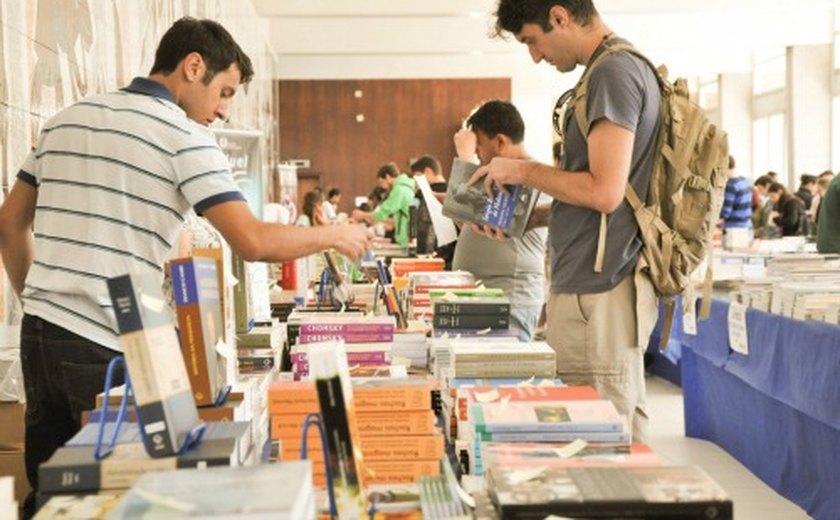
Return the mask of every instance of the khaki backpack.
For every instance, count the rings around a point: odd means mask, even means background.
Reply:
[[[571,101],[576,121],[584,137],[587,126],[587,89],[590,75],[602,60],[615,52],[629,52],[641,58],[654,70],[660,86],[661,96],[660,126],[657,145],[659,152],[655,159],[647,200],[642,202],[628,181],[625,197],[632,208],[641,231],[643,242],[639,267],[649,275],[658,296],[664,299],[667,309],[660,347],[664,347],[669,338],[675,303],[673,297],[692,293],[691,275],[706,258],[707,270],[700,318],[708,318],[711,303],[712,267],[711,237],[720,213],[728,163],[728,144],[726,134],[710,123],[703,109],[689,99],[686,80],[680,78],[670,85],[665,67],[656,68],[646,56],[629,44],[607,42],[607,46],[586,69],[574,90],[574,96]],[[601,272],[606,245],[607,216],[602,213],[595,272]],[[683,298],[684,307],[693,303],[693,298]]]

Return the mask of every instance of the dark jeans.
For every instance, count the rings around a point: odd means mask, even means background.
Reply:
[[[102,392],[108,363],[120,353],[102,346],[34,316],[24,315],[21,332],[21,358],[26,397],[25,434],[25,462],[28,479],[33,489],[37,491],[37,474],[39,465],[49,459],[56,450],[63,445],[81,429],[81,411],[94,409],[96,395]],[[121,366],[114,374],[113,385],[123,385],[124,373]]]

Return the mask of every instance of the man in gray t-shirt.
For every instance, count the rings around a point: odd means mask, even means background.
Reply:
[[[544,263],[547,230],[544,226],[527,231],[522,238],[498,240],[474,231],[470,226],[463,226],[458,239],[453,260],[453,269],[470,271],[488,287],[503,289],[511,301],[511,328],[517,329],[523,339],[530,340],[533,336],[544,299],[545,268]],[[458,157],[468,160],[476,153],[482,165],[487,164],[494,156],[521,159],[529,157],[524,147],[524,122],[515,106],[507,101],[492,100],[485,103],[474,112],[467,121],[468,129],[461,130],[454,136]]]
[[[655,74],[644,61],[623,51],[607,55],[591,72],[586,93],[586,122],[580,129],[571,107],[562,123],[566,151],[559,169],[529,161],[496,158],[475,173],[472,182],[483,178],[488,193],[493,184],[527,184],[555,198],[549,211],[535,213],[534,222],[544,218],[548,222],[551,248],[551,292],[547,307],[547,340],[557,353],[557,372],[566,383],[592,385],[630,419],[635,440],[644,442],[646,434],[645,389],[642,356],[658,312],[651,282],[635,270],[642,245],[638,226],[624,195],[628,181],[644,201],[656,153],[660,106],[660,91]],[[578,65],[588,66],[607,46],[617,42],[590,0],[570,1],[500,0],[497,12],[497,33],[513,33],[518,41],[526,45],[534,62],[546,61],[562,72],[571,72]],[[605,237],[603,269],[595,271],[599,238]],[[607,215],[605,236],[601,230],[602,214]]]

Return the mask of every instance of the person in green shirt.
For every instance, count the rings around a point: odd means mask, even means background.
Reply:
[[[388,191],[388,195],[382,203],[372,212],[366,212],[356,208],[351,215],[354,220],[366,222],[371,225],[376,221],[383,221],[389,218],[393,219],[395,228],[394,239],[396,243],[402,246],[408,245],[409,239],[409,209],[414,198],[416,189],[415,182],[406,174],[400,172],[396,164],[392,162],[380,167],[377,174],[377,181],[380,186]]]
[[[834,177],[826,189],[819,206],[819,213],[817,233],[817,248],[819,253],[840,253],[840,175]]]

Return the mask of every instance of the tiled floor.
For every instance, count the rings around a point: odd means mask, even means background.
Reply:
[[[654,377],[647,377],[648,406],[650,417],[649,445],[667,465],[696,465],[705,469],[727,492],[734,501],[735,520],[797,520],[810,518],[802,509],[777,493],[721,448],[711,442],[685,437],[682,393],[680,388],[664,380]]]

